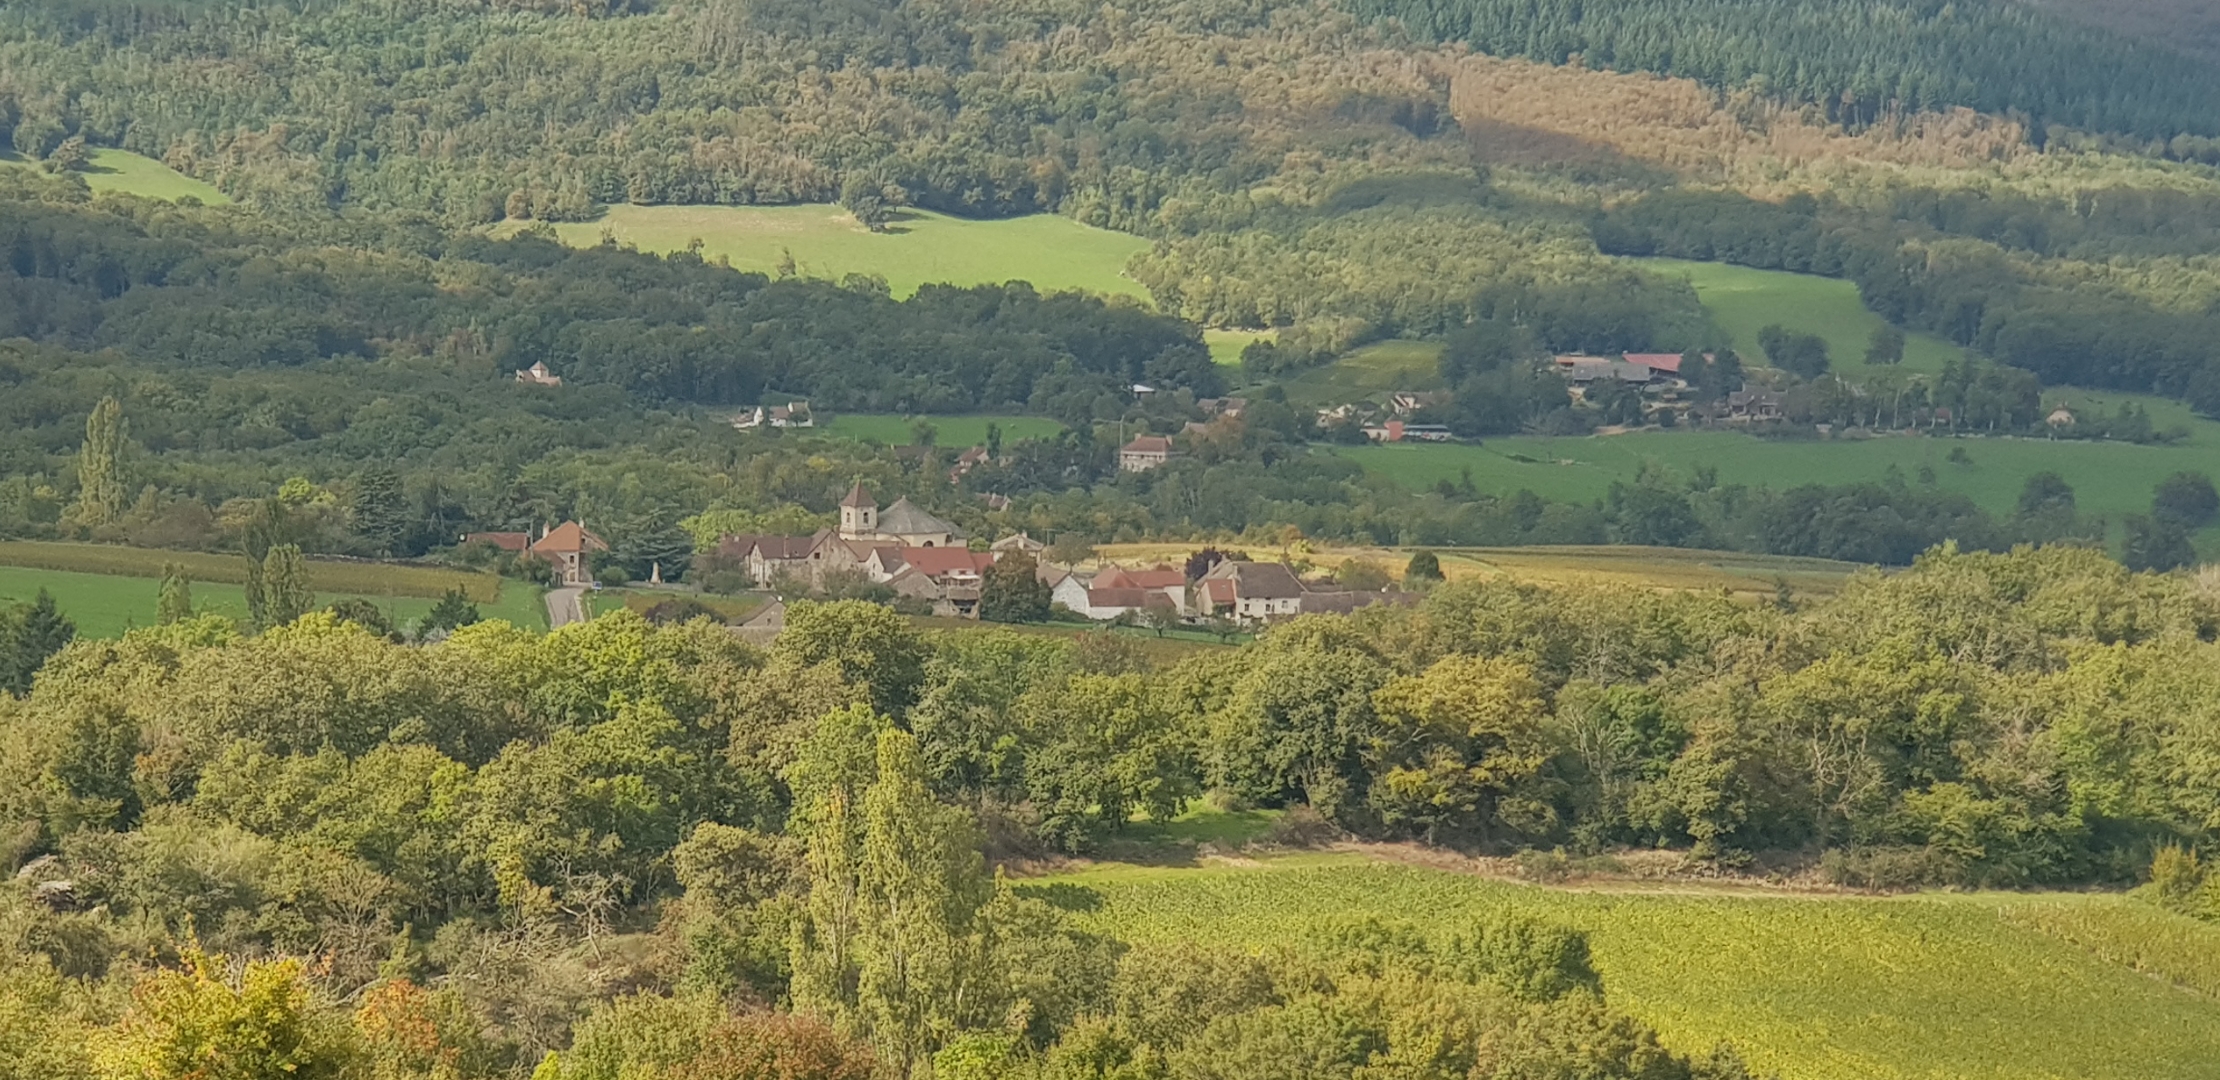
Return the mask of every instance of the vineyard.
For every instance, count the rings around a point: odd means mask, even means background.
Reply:
[[[1265,949],[1316,939],[1322,930],[1354,917],[1408,920],[1433,936],[1452,934],[1484,914],[1512,910],[1586,930],[1610,1001],[1652,1025],[1674,1049],[1689,1053],[1730,1041],[1758,1071],[1814,1080],[1950,1077],[1968,1080],[2186,1080],[2211,1076],[2212,1050],[2220,1041],[2220,929],[2164,915],[2121,898],[1972,895],[1877,899],[1670,891],[1574,891],[1507,883],[1333,855],[1192,868],[1107,866],[1053,879],[1097,893],[1093,925],[1133,941],[1193,940]]]

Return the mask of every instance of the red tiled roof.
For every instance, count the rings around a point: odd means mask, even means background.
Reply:
[[[1136,437],[1121,449],[1126,452],[1143,453],[1169,453],[1173,447],[1170,438],[1162,436],[1144,435]]]
[[[1627,353],[1624,358],[1628,362],[1644,366],[1657,371],[1664,371],[1677,374],[1681,368],[1682,358],[1681,354],[1661,353]]]
[[[995,556],[990,552],[973,552],[961,547],[901,547],[896,552],[902,563],[914,568],[927,576],[938,577],[956,573],[981,573],[994,562]]]
[[[843,507],[873,507],[877,504],[859,481],[854,484],[851,491],[839,504]]]
[[[1128,570],[1120,568],[1111,568],[1096,579],[1094,585],[1099,588],[1122,588],[1159,589],[1185,586],[1186,580],[1183,572],[1163,567],[1146,570]]]
[[[1096,587],[1087,590],[1089,608],[1140,608],[1148,605],[1152,597],[1162,599],[1161,595],[1148,589],[1117,587]]]
[[[609,544],[574,521],[567,521],[552,530],[543,538],[532,546],[533,551],[539,553],[558,553],[608,550]]]

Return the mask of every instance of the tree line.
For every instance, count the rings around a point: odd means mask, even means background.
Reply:
[[[1438,940],[1389,922],[1335,927],[1265,957],[1186,946],[1135,946],[1090,932],[1071,916],[1073,890],[1017,886],[989,870],[988,853],[1089,849],[1130,827],[1130,814],[1173,815],[1214,782],[1278,803],[1327,773],[1273,749],[1282,699],[1259,680],[1311,658],[1361,678],[1336,704],[1420,719],[1449,676],[1510,679],[1514,711],[1542,689],[1507,660],[1448,659],[1405,677],[1300,628],[1269,655],[1228,650],[1202,663],[1155,669],[1118,639],[921,633],[883,607],[797,604],[776,643],[758,651],[707,621],[659,629],[619,614],[540,638],[498,623],[466,626],[436,646],[403,646],[321,612],[250,638],[207,616],[62,649],[26,698],[0,695],[0,812],[10,823],[8,888],[0,894],[0,1005],[7,1062],[45,1077],[190,1076],[207,1061],[314,1077],[1005,1077],[1281,1075],[1288,1043],[1340,1033],[1320,1067],[1337,1076],[1426,1053],[1419,1077],[1520,1076],[1579,1065],[1586,1076],[1728,1080],[1746,1075],[1729,1051],[1686,1060],[1612,1008],[1577,932],[1506,915]],[[1197,706],[1245,715],[1247,765],[1204,763]]]
[[[1294,620],[1249,645],[1154,662],[1121,638],[925,632],[870,603],[795,604],[776,642],[759,651],[708,621],[658,628],[623,613],[541,637],[496,622],[464,626],[436,646],[401,645],[327,612],[249,636],[206,616],[61,648],[23,697],[0,695],[0,806],[11,873],[0,898],[0,1010],[0,1048],[54,1076],[187,1076],[195,1046],[291,1056],[302,1076],[579,1076],[1108,1076],[1124,1062],[1172,1077],[1257,1077],[1323,1024],[1378,1024],[1383,1044],[1337,1042],[1329,1074],[1387,1061],[1420,1015],[1467,1017],[1429,1047],[1450,1063],[1412,1076],[1535,1075],[1507,1064],[1578,1050],[1586,1076],[1735,1077],[1733,1062],[1676,1059],[1608,1006],[1577,935],[1543,924],[1486,921],[1446,941],[1389,924],[1352,926],[1260,958],[1129,946],[1086,930],[1084,890],[1029,889],[992,875],[987,858],[1096,850],[1196,802],[1276,808],[1319,829],[1475,850],[1674,848],[1727,867],[1786,859],[1853,886],[2133,884],[2159,852],[2210,842],[2220,730],[2209,685],[2220,602],[2204,579],[2131,573],[2098,553],[2057,546],[1995,555],[1935,549],[1904,573],[1858,575],[1837,594],[1750,607],[1719,595],[1470,582],[1437,585],[1418,606]],[[255,958],[232,977],[222,956]]]

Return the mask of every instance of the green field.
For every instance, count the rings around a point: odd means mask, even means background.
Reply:
[[[1203,941],[1259,951],[1302,941],[1339,920],[1368,916],[1411,922],[1444,937],[1495,911],[1513,910],[1585,929],[1611,1002],[1651,1024],[1675,1050],[1696,1054],[1729,1040],[1758,1072],[1813,1080],[2210,1080],[2220,1042],[2220,987],[2197,978],[2220,960],[2220,928],[2151,912],[2122,897],[1981,894],[1892,898],[1811,897],[1686,888],[1604,891],[1546,888],[1377,862],[1350,855],[1317,855],[1173,868],[1106,865],[1046,880],[1093,889],[1103,901],[1084,921],[1127,941]],[[2164,946],[2174,966],[2132,966],[2072,928],[2107,927],[2112,949],[2124,940]]]
[[[0,566],[159,579],[166,566],[177,565],[192,580],[243,585],[246,579],[246,565],[238,555],[145,549],[117,545],[35,541],[0,541]],[[318,591],[339,595],[422,597],[437,599],[450,589],[461,589],[474,603],[492,604],[504,590],[502,579],[492,574],[453,569],[374,562],[337,561],[308,559],[311,586]]]
[[[1396,391],[1438,388],[1441,343],[1398,339],[1363,346],[1330,364],[1304,371],[1283,383],[1290,403],[1299,407],[1325,407],[1374,397]]]
[[[31,600],[42,587],[54,597],[60,610],[76,624],[80,637],[113,638],[134,627],[153,625],[160,582],[151,578],[0,566],[0,605]],[[498,601],[479,605],[482,616],[534,629],[546,628],[545,611],[537,590],[514,582],[502,589]],[[197,608],[243,620],[249,615],[242,585],[197,581],[192,586]],[[425,615],[438,600],[415,596],[362,595],[386,611],[397,624]],[[318,591],[316,598],[322,605],[357,594]]]
[[[1428,488],[1443,480],[1458,482],[1467,469],[1479,491],[1501,495],[1528,488],[1552,500],[1587,501],[1604,496],[1613,481],[1632,482],[1643,461],[1663,465],[1685,480],[1699,465],[1717,468],[1720,482],[1781,489],[1805,483],[1836,484],[1883,480],[1892,466],[1916,485],[1922,466],[1932,470],[1937,486],[1966,494],[1991,513],[2010,513],[2027,478],[2038,471],[2056,471],[2074,488],[2081,511],[2111,517],[2148,511],[2154,485],[2173,472],[2190,470],[2220,478],[2220,424],[2195,419],[2190,440],[2171,446],[2026,438],[1941,438],[1893,436],[1861,440],[1777,441],[1724,431],[1640,431],[1620,435],[1559,438],[1524,436],[1493,438],[1479,445],[1385,445],[1333,450],[1412,488]],[[2141,398],[2162,427],[2174,422],[2163,417],[2187,411],[2177,404]],[[2060,392],[2058,401],[2117,403],[2121,396]],[[1951,451],[1963,449],[1971,461],[1965,465],[1948,461]]]
[[[815,429],[835,436],[892,445],[911,445],[917,440],[912,427],[921,420],[931,424],[935,431],[935,442],[938,446],[956,448],[983,445],[990,423],[998,426],[1006,444],[1025,438],[1049,438],[1064,427],[1057,421],[1041,417],[997,415],[953,415],[907,416],[895,414],[840,414]]]
[[[1147,298],[1146,290],[1122,274],[1126,263],[1150,243],[1140,237],[1094,228],[1054,214],[976,221],[925,211],[907,211],[883,233],[870,233],[837,205],[809,204],[778,207],[612,206],[599,221],[555,225],[563,242],[579,247],[598,243],[605,231],[624,243],[659,254],[683,250],[698,238],[704,258],[724,257],[738,269],[774,274],[788,254],[802,276],[836,279],[855,273],[882,275],[897,297],[907,297],[924,283],[981,284],[1022,279],[1044,292],[1078,289]]]
[[[190,196],[208,205],[228,204],[231,200],[213,186],[185,175],[156,160],[124,150],[94,148],[87,155],[92,167],[79,174],[94,192],[119,192],[168,201]],[[0,165],[29,167],[31,163],[18,156],[0,154]]]
[[[1849,280],[1754,269],[1722,263],[1664,259],[1632,260],[1646,271],[1689,280],[1714,321],[1730,336],[1735,350],[1747,363],[1763,365],[1763,353],[1758,344],[1759,330],[1776,323],[1794,331],[1816,334],[1827,341],[1834,369],[1848,373],[1872,369],[1863,362],[1870,334],[1886,322],[1863,306],[1857,287]],[[1926,333],[1910,333],[1902,368],[1929,373],[1938,372],[1945,361],[1963,356],[1963,351],[1945,339]]]
[[[1238,366],[1241,361],[1241,355],[1250,343],[1275,336],[1273,331],[1261,331],[1206,328],[1203,335],[1214,362],[1227,366]]]

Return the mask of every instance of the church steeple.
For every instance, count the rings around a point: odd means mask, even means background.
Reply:
[[[858,480],[847,496],[840,503],[840,533],[843,538],[856,539],[876,536],[878,529],[878,509],[875,500]]]

